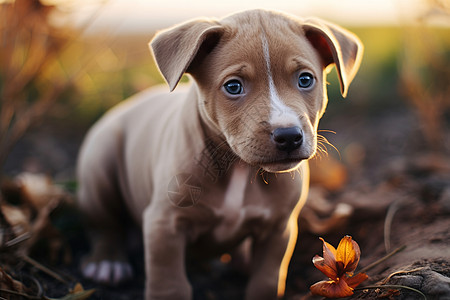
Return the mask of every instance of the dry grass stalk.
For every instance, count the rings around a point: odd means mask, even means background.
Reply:
[[[433,34],[433,30],[427,26],[428,21],[437,16],[444,17],[448,22],[450,19],[450,6],[443,1],[437,0],[428,0],[429,8],[417,22],[417,26],[409,28],[404,35],[404,51],[400,60],[400,73],[403,90],[414,108],[415,108],[421,123],[421,129],[429,150],[440,152],[445,151],[445,114],[450,108],[450,80],[450,72],[447,49],[445,49],[445,45],[438,40],[440,39]]]
[[[66,70],[59,64],[59,57],[67,46],[75,40],[75,32],[67,27],[56,27],[50,21],[50,16],[56,10],[55,6],[44,5],[41,1],[33,0],[18,0],[0,4],[0,141],[0,167],[2,167],[11,149],[30,127],[42,119],[44,115],[59,99],[61,95],[74,82],[78,71]]]

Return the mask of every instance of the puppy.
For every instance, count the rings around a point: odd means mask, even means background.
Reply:
[[[150,89],[132,97],[111,110],[90,130],[82,147],[78,162],[79,204],[88,219],[93,250],[82,270],[86,276],[101,282],[119,282],[132,276],[124,248],[125,229],[123,222],[127,214],[142,227],[145,251],[146,299],[192,299],[192,289],[186,276],[185,255],[187,247],[219,254],[234,248],[247,238],[252,240],[252,256],[246,299],[274,299],[282,294],[288,265],[297,237],[297,217],[306,198],[309,180],[307,160],[316,154],[318,123],[327,105],[325,76],[329,67],[335,65],[339,76],[342,95],[346,96],[348,87],[358,70],[362,55],[362,44],[356,36],[337,26],[318,19],[302,19],[281,13],[261,10],[253,10],[235,14],[221,20],[203,19],[194,20],[158,33],[150,43],[156,62],[172,92],[185,72],[191,75],[191,86],[171,93]]]

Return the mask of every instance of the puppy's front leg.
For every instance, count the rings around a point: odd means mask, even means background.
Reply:
[[[250,279],[247,287],[245,300],[272,300],[277,299],[277,293],[280,267],[289,241],[289,236],[285,228],[281,228],[276,230],[268,237],[263,240],[255,241],[253,247],[253,253]]]
[[[146,278],[146,300],[168,300],[173,299],[188,300],[192,298],[192,289],[187,279],[185,267],[185,252],[186,238],[181,230],[177,230],[176,221],[170,214],[165,214],[158,210],[158,208],[153,207],[147,209],[144,213],[143,229],[145,250]]]

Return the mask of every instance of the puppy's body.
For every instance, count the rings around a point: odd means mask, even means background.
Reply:
[[[264,11],[250,11],[231,16],[221,21],[202,20],[186,23],[158,35],[152,43],[154,54],[161,71],[173,91],[184,71],[192,75],[194,83],[189,89],[169,94],[149,90],[135,96],[111,111],[90,131],[81,151],[78,172],[80,181],[79,202],[90,219],[94,246],[92,255],[84,270],[87,276],[100,281],[120,281],[130,275],[121,242],[123,233],[120,217],[127,211],[143,229],[146,260],[146,299],[191,299],[191,290],[184,269],[185,250],[188,245],[199,243],[214,250],[225,251],[236,246],[246,237],[252,238],[253,252],[250,279],[246,294],[246,299],[275,299],[278,284],[285,275],[285,266],[296,237],[296,217],[306,197],[309,176],[306,160],[315,154],[317,141],[316,133],[318,122],[326,107],[324,69],[331,63],[336,63],[344,95],[359,65],[361,47],[357,38],[340,28],[316,21],[306,22],[280,14]]]
[[[119,213],[131,213],[133,220],[142,226],[143,212],[150,203],[156,185],[160,184],[163,195],[166,199],[170,191],[170,182],[178,175],[193,175],[193,185],[200,188],[198,197],[192,196],[195,205],[185,208],[169,199],[163,203],[170,210],[175,208],[178,212],[176,218],[185,213],[199,223],[204,221],[192,216],[197,212],[200,218],[216,218],[217,232],[224,232],[214,237],[217,242],[229,240],[230,231],[219,225],[230,223],[230,228],[243,222],[246,212],[243,206],[249,206],[250,212],[255,218],[259,215],[269,218],[276,213],[289,214],[297,201],[273,200],[274,195],[280,195],[276,187],[281,183],[285,183],[281,188],[287,188],[286,184],[294,186],[292,198],[299,199],[302,173],[294,174],[279,174],[261,173],[260,167],[248,165],[236,159],[232,153],[223,153],[225,147],[216,146],[213,140],[219,137],[207,138],[203,129],[204,125],[199,118],[191,117],[198,114],[195,88],[181,87],[182,91],[175,91],[169,94],[159,89],[149,89],[136,95],[117,106],[105,115],[90,131],[83,146],[82,153],[88,153],[86,158],[79,162],[79,176],[86,181],[79,193],[83,200],[83,193],[90,193],[89,188],[96,190],[100,189],[99,182],[105,183],[107,190],[114,187],[113,193],[108,197],[98,198],[99,204],[118,209]],[[245,186],[237,195],[233,195],[234,187],[231,182],[234,172],[245,173]],[[226,156],[232,160],[219,167],[213,159],[214,155]],[[90,218],[97,219],[104,216],[93,210],[85,212],[94,214]],[[176,147],[163,147],[171,140],[176,140]],[[191,232],[190,237],[199,236],[200,232]],[[282,209],[286,202],[290,203],[289,207]],[[208,226],[205,230],[210,232],[212,227]],[[203,201],[208,201],[207,205],[203,206]],[[177,158],[164,160],[164,157]],[[165,216],[168,221],[171,215]],[[147,154],[150,149],[152,155]],[[271,206],[277,208],[272,211]],[[112,217],[117,217],[115,212]],[[191,200],[189,195],[187,201]]]

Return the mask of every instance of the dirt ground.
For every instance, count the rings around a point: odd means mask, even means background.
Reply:
[[[311,258],[317,254],[322,255],[322,243],[319,236],[336,247],[342,236],[351,235],[361,248],[361,260],[357,271],[382,258],[389,252],[402,246],[407,248],[366,271],[370,278],[360,286],[349,299],[424,299],[421,294],[398,286],[408,286],[421,291],[429,299],[450,299],[450,165],[449,146],[446,153],[435,154],[428,151],[415,114],[405,107],[399,106],[369,114],[352,111],[336,114],[322,121],[320,128],[334,130],[336,134],[322,133],[340,150],[340,156],[329,146],[330,156],[338,157],[331,162],[337,164],[333,169],[344,173],[348,180],[326,187],[332,180],[332,175],[314,177],[308,204],[301,214],[299,239],[290,265],[285,300],[320,299],[309,294],[309,285],[326,278],[312,265]],[[144,274],[142,253],[138,234],[132,237],[130,247],[132,261],[136,275],[134,280],[119,287],[105,287],[84,280],[78,270],[78,264],[81,258],[88,250],[85,234],[81,226],[79,216],[70,208],[60,208],[52,217],[61,233],[66,251],[51,258],[48,246],[42,245],[30,253],[31,257],[50,268],[65,279],[64,283],[30,265],[3,252],[0,257],[4,268],[15,278],[32,286],[37,280],[45,295],[52,297],[63,297],[69,288],[79,281],[84,288],[97,290],[90,299],[143,299]],[[85,128],[56,128],[52,126],[44,126],[30,134],[18,145],[8,160],[7,171],[12,174],[25,170],[50,173],[57,183],[73,180],[73,173],[77,150]],[[195,299],[207,300],[224,299],[242,299],[246,276],[231,267],[232,263],[224,264],[217,260],[207,262],[190,262],[188,266],[190,279],[194,287]],[[364,286],[390,285],[394,287],[364,288]],[[323,158],[319,164],[327,164],[329,159]],[[446,141],[450,141],[450,133],[446,132]]]

